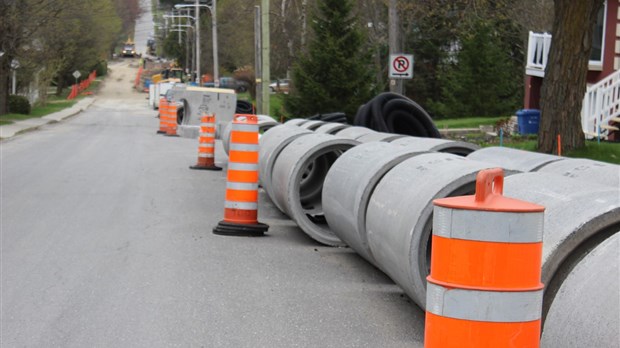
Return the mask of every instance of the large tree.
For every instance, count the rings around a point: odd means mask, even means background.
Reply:
[[[3,53],[0,59],[0,115],[8,113],[8,105],[10,66],[12,59],[17,59],[22,67],[19,72],[21,80],[33,81],[37,75],[44,89],[55,75],[60,89],[73,80],[70,74],[77,69],[86,73],[93,69],[100,60],[104,59],[120,33],[121,25],[113,0],[82,0],[77,2],[70,0],[21,0],[19,1],[0,1],[0,49]],[[26,75],[29,70],[31,75]]]
[[[565,0],[555,0],[555,17],[553,25],[553,39],[551,44],[547,66],[541,92],[541,115],[538,138],[538,150],[547,153],[557,153],[557,134],[561,137],[561,151],[579,148],[585,146],[585,138],[582,131],[581,120],[582,102],[586,88],[586,78],[596,16],[604,1],[599,0],[583,0],[579,1]]]
[[[39,49],[40,45],[37,37],[48,28],[50,24],[57,20],[59,15],[68,5],[67,1],[25,0],[19,1],[0,1],[0,50],[1,54],[0,59],[0,115],[8,113],[8,103],[11,62],[15,59],[25,66],[29,57]]]
[[[353,2],[349,0],[318,0],[317,9],[310,22],[314,34],[309,42],[308,50],[306,54],[298,58],[297,63],[293,69],[293,88],[290,95],[285,100],[285,105],[289,113],[296,116],[309,116],[316,113],[342,111],[346,113],[348,117],[353,118],[359,106],[369,100],[373,93],[372,66],[370,56],[362,50],[363,38],[355,17],[352,13]]]

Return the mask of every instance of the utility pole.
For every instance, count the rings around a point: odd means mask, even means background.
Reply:
[[[213,71],[214,87],[219,89],[219,72],[218,51],[217,28],[217,5],[216,7],[217,0],[212,0],[212,4],[210,8],[212,17],[212,33],[213,49],[213,53],[214,73]]]
[[[398,13],[397,6],[397,0],[390,0],[389,5],[388,19],[389,25],[389,54],[395,54],[402,53],[401,50],[402,50],[400,36],[400,26]],[[389,88],[391,92],[403,95],[403,79],[390,79]]]
[[[257,113],[262,114],[268,114],[263,111],[263,104],[262,81],[262,68],[261,57],[262,53],[261,32],[261,7],[257,5],[255,8],[254,29],[255,39],[255,71],[256,93],[256,105]]]
[[[179,31],[178,34],[178,44],[180,47],[181,43],[181,31]],[[181,17],[177,17],[178,21],[177,27],[180,28],[181,26]]]
[[[189,71],[189,52],[190,54],[189,45],[189,39],[191,27],[187,27],[186,36],[185,47],[186,45],[185,62],[185,67],[186,73],[188,69]],[[189,15],[190,11],[188,9],[187,13],[189,17]],[[187,21],[188,23],[190,22],[188,21]]]
[[[262,74],[261,78],[262,82],[262,95],[264,96],[262,108],[263,110],[263,114],[269,115],[270,111],[269,89],[270,73],[270,35],[269,12],[269,0],[262,0],[262,7],[261,5],[262,15],[261,29],[262,35]]]
[[[200,87],[201,77],[201,71],[200,44],[200,13],[199,0],[195,0],[195,7],[196,29],[196,70],[197,76],[195,81]]]

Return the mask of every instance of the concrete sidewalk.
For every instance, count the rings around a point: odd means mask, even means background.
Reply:
[[[40,118],[33,118],[15,122],[12,124],[0,126],[0,139],[5,139],[10,138],[22,132],[32,130],[47,124],[52,123],[59,122],[69,117],[76,115],[85,110],[96,100],[92,97],[88,97],[79,101],[73,106],[64,110],[44,116]]]

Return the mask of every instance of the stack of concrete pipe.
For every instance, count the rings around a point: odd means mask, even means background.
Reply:
[[[607,186],[616,187],[620,187],[620,175],[619,166],[607,163],[585,159],[575,159],[508,148],[502,147],[488,147],[472,152],[467,157],[471,159],[492,163],[504,168],[524,172],[544,172],[568,177],[582,181],[601,184]]]
[[[416,138],[378,132],[362,127],[351,127],[345,125],[300,119],[294,119],[272,128],[261,137],[260,142],[259,164],[260,182],[264,189],[276,206],[298,224],[302,230],[312,238],[324,244],[334,246],[342,246],[347,245],[332,232],[325,220],[323,205],[323,187],[325,179],[335,161],[349,149],[363,143],[358,138],[376,146],[386,145],[388,141],[407,138],[418,139],[419,143],[414,141],[393,146],[397,154],[404,156],[425,151],[438,151],[462,153],[469,153],[479,148],[475,145],[438,139],[437,142],[429,142],[424,138]],[[378,159],[377,163],[383,163],[388,157]],[[394,161],[404,159],[397,156]],[[224,145],[227,137],[223,136]],[[352,173],[357,172],[348,168]]]
[[[504,190],[505,195],[545,206],[542,280],[545,284],[543,342],[552,342],[556,346],[590,346],[590,341],[602,346],[612,346],[617,343],[620,321],[618,317],[619,285],[618,264],[620,223],[620,166],[593,161],[566,158],[503,148],[479,148],[472,144],[441,139],[402,137],[331,123],[309,123],[304,120],[295,120],[274,127],[260,138],[260,176],[263,187],[276,206],[298,224],[305,233],[322,244],[333,246],[348,246],[388,275],[423,309],[426,305],[426,280],[430,267],[430,238],[433,227],[433,199],[474,193],[476,175],[481,169],[504,167],[506,175]]]

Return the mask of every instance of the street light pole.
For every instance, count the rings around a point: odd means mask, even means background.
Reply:
[[[200,74],[200,25],[199,8],[202,6],[207,7],[211,12],[212,18],[213,40],[213,54],[214,66],[213,70],[214,84],[217,88],[219,85],[219,67],[218,56],[217,33],[217,15],[216,13],[217,9],[216,0],[211,0],[211,5],[206,4],[202,5],[199,4],[199,0],[195,0],[194,4],[196,15],[195,13],[196,27],[196,51],[197,81],[199,84],[201,79]],[[174,8],[182,8],[190,5],[177,4]],[[187,0],[185,1],[191,2],[191,0]]]

